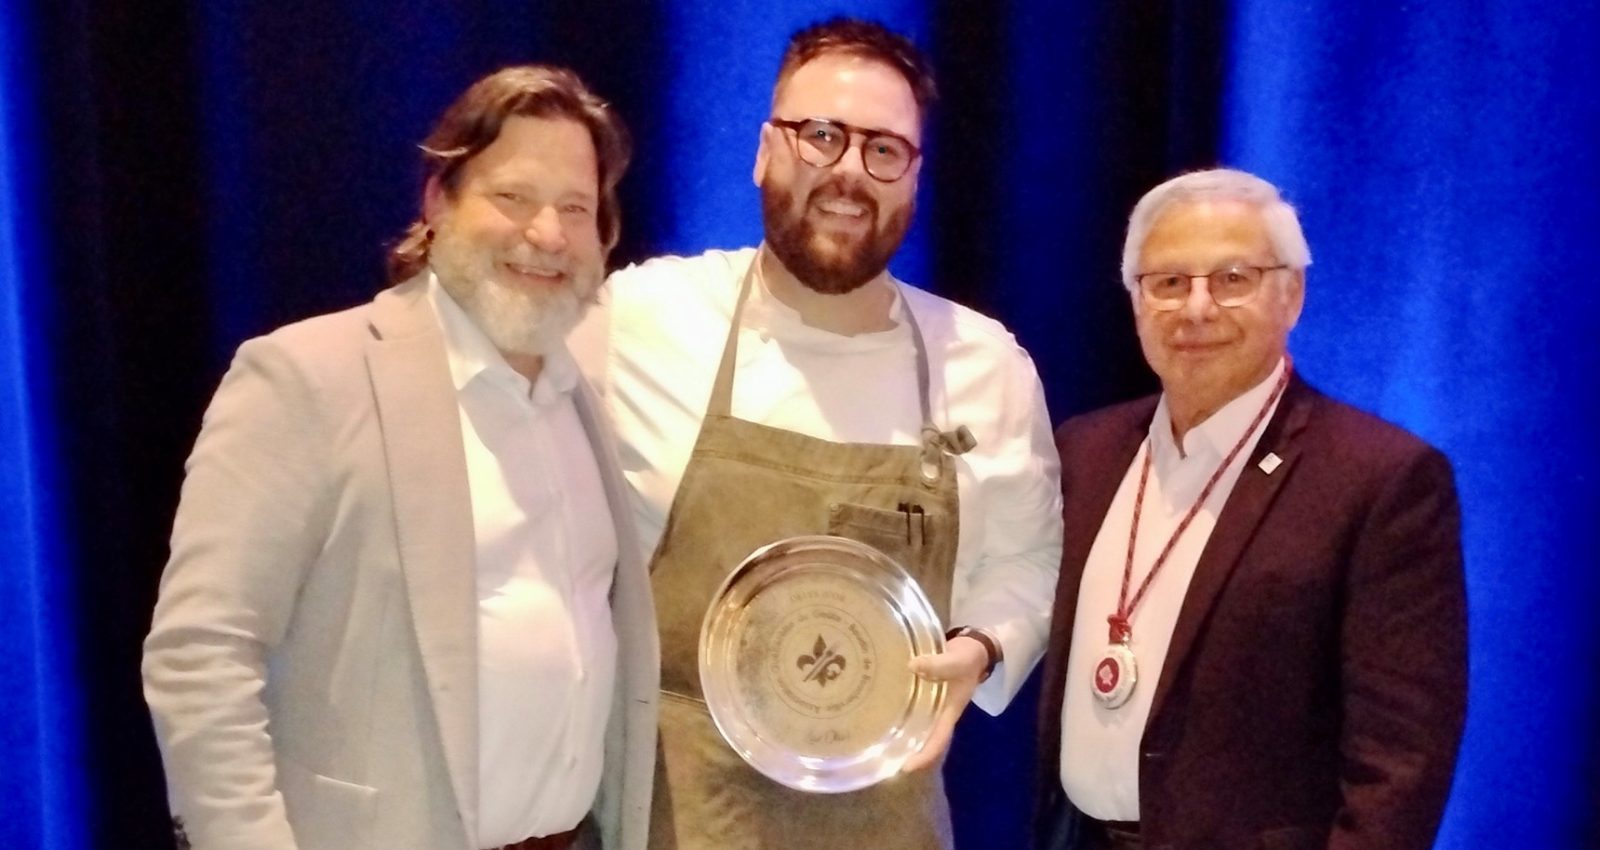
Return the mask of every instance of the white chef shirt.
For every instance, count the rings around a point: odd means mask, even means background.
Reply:
[[[914,310],[928,350],[934,424],[947,431],[966,424],[978,441],[975,449],[957,458],[960,521],[950,624],[984,627],[1000,640],[1007,660],[978,692],[976,702],[993,714],[1004,708],[1044,649],[1061,547],[1059,464],[1040,384],[1032,361],[1001,324],[947,300],[901,284],[890,330],[848,337],[804,325],[797,313],[756,285],[743,314],[731,411],[739,418],[832,441],[919,445],[921,423],[913,344],[903,311]],[[634,492],[635,517],[648,555],[658,541],[702,422],[742,278],[755,256],[755,249],[652,260],[611,274],[602,303],[581,335],[608,326],[604,374],[596,377],[619,433],[622,465]]]
[[[605,725],[611,701],[617,651],[608,598],[617,558],[615,531],[593,451],[573,401],[578,369],[564,348],[546,356],[538,380],[532,383],[515,371],[433,277],[427,291],[443,331],[451,375],[457,390],[475,530],[478,613],[478,845],[492,847],[573,829],[592,807],[600,780]]]
[[[1142,510],[1129,592],[1131,598],[1148,573],[1152,564],[1213,473],[1271,395],[1286,366],[1281,360],[1269,376],[1184,434],[1182,455],[1174,440],[1166,397],[1159,402],[1146,439],[1128,468],[1089,553],[1081,582],[1067,666],[1063,699],[1060,780],[1072,805],[1096,820],[1139,821],[1140,744],[1174,628],[1193,573],[1221,512],[1266,424],[1252,433],[1175,546],[1131,618],[1131,645],[1137,664],[1137,683],[1131,698],[1117,709],[1105,708],[1091,693],[1091,673],[1108,646],[1108,616],[1116,613],[1139,479],[1147,452],[1154,452]]]

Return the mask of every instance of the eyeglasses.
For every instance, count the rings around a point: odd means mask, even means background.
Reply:
[[[857,127],[830,119],[814,118],[795,120],[770,118],[768,124],[794,133],[793,148],[797,157],[807,164],[821,168],[829,167],[840,161],[850,147],[851,137],[862,136],[861,153],[863,167],[868,175],[881,182],[894,182],[904,176],[921,153],[918,147],[904,137],[884,131]]]
[[[1157,311],[1170,311],[1180,309],[1189,300],[1193,280],[1205,280],[1211,300],[1220,308],[1234,308],[1243,306],[1254,301],[1266,272],[1289,268],[1286,264],[1271,266],[1231,266],[1204,274],[1192,275],[1170,272],[1155,272],[1139,274],[1135,278],[1146,303]]]

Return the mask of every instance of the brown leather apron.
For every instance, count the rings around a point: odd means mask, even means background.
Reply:
[[[929,850],[952,847],[950,820],[940,772],[936,767],[844,794],[806,793],[777,784],[747,765],[721,738],[706,708],[698,672],[699,630],[714,593],[728,574],[757,547],[790,536],[825,533],[854,538],[883,550],[912,572],[943,621],[947,623],[958,530],[958,492],[952,453],[972,447],[968,432],[942,433],[931,424],[927,351],[908,304],[905,311],[915,346],[923,429],[921,446],[836,443],[731,417],[731,397],[740,322],[760,254],[743,279],[709,406],[652,562],[652,576],[661,635],[662,663],[661,733],[650,841],[651,850],[744,850],[757,847],[790,850]]]

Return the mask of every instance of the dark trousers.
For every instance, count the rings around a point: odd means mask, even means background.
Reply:
[[[1143,844],[1138,832],[1137,824],[1107,823],[1090,819],[1063,800],[1051,815],[1038,850],[1143,850]]]

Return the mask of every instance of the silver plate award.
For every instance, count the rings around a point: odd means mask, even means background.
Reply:
[[[922,680],[908,670],[910,657],[943,651],[944,640],[938,617],[918,584],[899,564],[874,547],[838,536],[804,536],[781,540],[754,551],[725,580],[705,616],[700,636],[699,665],[704,695],[714,722],[726,741],[753,767],[778,783],[804,791],[834,794],[863,788],[895,775],[904,761],[925,743],[945,697],[945,684]]]

